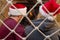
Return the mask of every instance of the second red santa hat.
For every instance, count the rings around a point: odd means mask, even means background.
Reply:
[[[44,17],[50,17],[50,16],[47,11],[48,10],[51,14],[52,13],[55,12],[58,8],[59,6],[56,2],[56,0],[49,0],[49,1],[45,3],[43,7],[43,5],[40,6],[39,11]],[[59,9],[54,15],[53,13],[53,16],[57,15],[60,11]],[[46,10],[44,7],[44,6],[48,9]]]

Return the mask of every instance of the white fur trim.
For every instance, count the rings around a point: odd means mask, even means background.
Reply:
[[[26,15],[27,9],[26,7],[24,8],[17,9],[21,12],[19,13],[20,12],[16,11],[16,9],[9,8],[8,16],[9,15],[23,15],[21,14]]]
[[[48,14],[42,9],[42,4],[39,8],[39,12],[40,12],[42,16],[47,17],[49,18],[47,19],[53,21],[53,17]]]
[[[40,12],[42,16],[46,17],[49,16],[42,8],[42,4],[39,8],[39,12]]]

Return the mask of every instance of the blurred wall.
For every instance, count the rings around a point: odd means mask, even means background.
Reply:
[[[60,25],[60,14],[58,14],[56,18],[56,19],[59,23]],[[60,6],[60,0],[57,0],[57,2]]]

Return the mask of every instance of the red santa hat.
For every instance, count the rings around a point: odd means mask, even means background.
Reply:
[[[49,1],[45,3],[43,7],[43,5],[40,6],[39,11],[44,17],[49,17],[48,20],[50,17],[51,21],[53,18],[48,14],[47,10],[50,12],[50,14],[54,14],[53,15],[54,16],[60,12],[60,10],[58,10],[55,14],[52,13],[56,11],[56,10],[59,6],[56,2],[56,0],[49,0]],[[44,7],[44,6],[48,9],[46,10]]]
[[[21,12],[19,12],[12,6],[9,7],[9,10],[8,15],[16,15],[16,16],[24,14],[22,15],[26,15],[27,9],[27,7],[25,5],[21,4],[12,4]]]

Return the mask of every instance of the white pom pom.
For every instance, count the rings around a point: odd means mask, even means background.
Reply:
[[[49,15],[48,20],[53,21],[54,21],[54,19],[51,15],[50,17]]]

